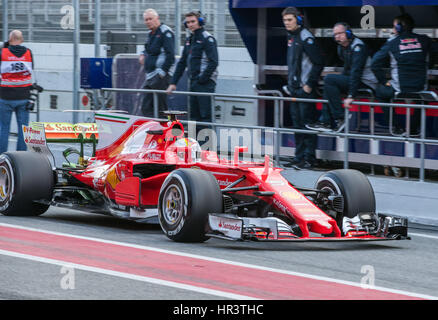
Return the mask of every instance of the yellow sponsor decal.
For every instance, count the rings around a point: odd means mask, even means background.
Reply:
[[[83,130],[87,133],[85,134],[90,134],[92,133],[97,134],[98,132],[98,128],[96,124],[94,123],[78,123],[74,125],[73,126],[74,131],[78,132],[78,133],[83,131]]]
[[[79,134],[85,134],[85,138],[90,138],[93,133],[96,138],[98,138],[98,126],[94,123],[79,123],[75,124],[60,122],[40,122],[44,126],[47,139],[75,139],[79,138]]]
[[[283,191],[285,192],[281,192],[280,195],[285,198],[291,200],[297,200],[302,198],[302,195],[296,192],[288,191]]]
[[[116,172],[114,167],[112,170],[111,169],[107,175],[106,181],[115,191],[116,186],[120,181],[116,173]]]
[[[300,213],[311,212],[318,213],[316,209],[312,207],[307,207],[309,208],[298,208],[298,210]],[[315,216],[319,216],[318,214]],[[305,217],[310,217],[308,216],[307,216]]]

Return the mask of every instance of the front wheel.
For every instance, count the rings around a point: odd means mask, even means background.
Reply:
[[[210,172],[197,169],[178,169],[169,174],[162,186],[160,191],[158,207],[159,215],[159,222],[167,237],[178,242],[202,242],[210,238],[205,235],[207,230],[209,213],[221,213],[223,209],[223,203],[221,191],[216,179]]]
[[[49,161],[45,156],[32,152],[18,151],[16,152],[7,152],[0,155],[0,213],[9,216],[35,216],[40,215],[45,212],[49,208],[48,204],[37,202],[43,200],[48,203],[51,199],[55,182],[54,174]]]
[[[360,213],[370,212],[375,213],[376,209],[376,203],[373,189],[367,177],[359,171],[350,169],[339,169],[330,171],[320,176],[316,183],[315,188],[321,190],[327,191],[327,195],[341,195],[344,201],[343,212],[337,214],[336,219],[338,225],[342,230],[342,223],[343,217],[353,218]]]

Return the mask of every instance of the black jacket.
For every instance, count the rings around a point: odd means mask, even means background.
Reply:
[[[155,31],[149,33],[145,45],[145,49],[143,53],[145,56],[145,69],[146,73],[153,76],[159,72],[163,76],[171,71],[171,68],[175,62],[174,37],[172,30],[164,24],[161,24]]]
[[[320,75],[323,69],[323,60],[319,48],[315,42],[315,37],[310,31],[304,28],[300,28],[292,32],[288,32],[287,64],[288,68],[288,85],[293,89],[298,89],[305,85],[315,88],[317,86]]]
[[[353,37],[352,41],[348,47],[344,47],[338,44],[338,55],[344,63],[343,75],[349,76],[349,86],[348,95],[353,97],[356,95],[357,91],[361,84],[361,82],[374,89],[376,88],[378,82],[371,69],[371,57],[368,48],[364,42],[357,37]]]
[[[387,81],[384,69],[386,65],[387,58],[390,57],[391,79],[391,86],[398,92],[415,92],[427,89],[427,75],[429,55],[431,48],[431,41],[429,37],[425,35],[421,35],[410,32],[404,32],[389,39],[381,49],[373,56],[371,68],[379,82],[384,85]]]
[[[188,76],[191,81],[196,81],[200,84],[207,82],[210,79],[216,82],[218,73],[217,70],[219,60],[216,40],[213,36],[202,28],[196,30],[193,34],[186,38],[184,48],[180,59],[177,64],[175,72],[171,83],[176,84],[183,74],[186,67],[188,68]]]
[[[29,99],[30,95],[31,86],[27,87],[19,87],[15,88],[7,87],[0,87],[0,98],[7,100],[24,100]],[[29,48],[19,45],[15,45],[11,46],[9,44],[8,48],[16,57],[20,57],[24,55]],[[32,59],[32,69],[36,68],[35,67],[32,53],[31,51]],[[0,65],[1,63],[2,50],[0,50]]]

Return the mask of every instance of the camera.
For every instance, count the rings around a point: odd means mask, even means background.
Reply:
[[[26,110],[29,111],[33,111],[34,109],[36,99],[39,93],[43,92],[43,88],[35,83],[31,85],[30,94],[29,100],[26,106]]]

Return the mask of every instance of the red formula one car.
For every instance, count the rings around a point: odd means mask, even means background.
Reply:
[[[281,241],[361,241],[407,239],[407,218],[377,214],[373,189],[365,175],[355,170],[333,170],[322,174],[316,182],[314,188],[301,188],[294,185],[283,176],[283,169],[272,166],[268,157],[261,163],[241,161],[238,154],[245,152],[245,147],[235,147],[233,160],[220,159],[216,152],[202,150],[195,140],[185,137],[184,127],[176,118],[177,112],[168,112],[169,120],[160,122],[140,117],[111,113],[99,113],[94,116],[98,125],[99,142],[90,158],[85,158],[81,147],[78,163],[67,163],[57,169],[44,152],[46,144],[46,135],[42,127],[25,128],[24,132],[35,134],[26,138],[29,143],[29,149],[40,152],[8,152],[0,155],[0,212],[5,215],[38,215],[44,213],[50,205],[66,207],[146,222],[158,221],[167,237],[175,241],[188,242],[202,242],[211,237],[232,240]],[[90,137],[85,130],[76,138],[83,142],[96,142],[95,136]],[[70,148],[63,152],[65,156],[73,152]],[[55,141],[62,142],[61,132]]]

